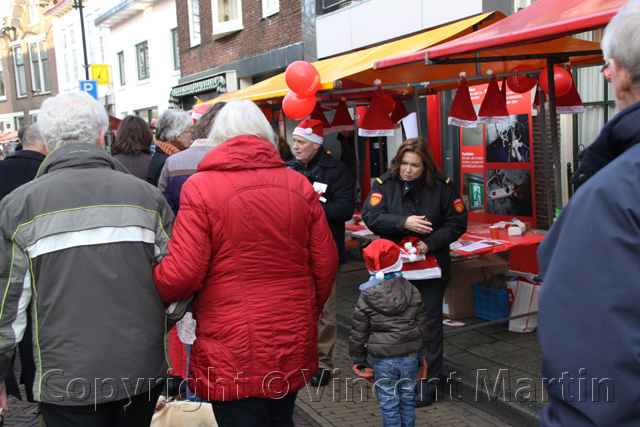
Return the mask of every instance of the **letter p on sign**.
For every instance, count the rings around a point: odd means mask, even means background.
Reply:
[[[92,96],[94,99],[98,100],[97,80],[80,80],[79,82],[80,90],[85,92]]]

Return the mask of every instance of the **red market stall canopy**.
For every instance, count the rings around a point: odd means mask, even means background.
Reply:
[[[523,53],[522,45],[526,45],[526,53],[532,55],[560,53],[564,52],[571,57],[589,53],[579,45],[568,40],[580,41],[564,37],[565,36],[604,27],[618,10],[628,0],[568,0],[560,2],[555,0],[540,0],[530,6],[490,26],[454,40],[415,53],[377,61],[375,68],[382,69],[418,63],[436,64],[446,59],[463,55],[478,62],[483,58],[498,57],[513,57]],[[468,55],[479,53],[480,59]],[[589,62],[589,58],[584,58],[582,62]]]

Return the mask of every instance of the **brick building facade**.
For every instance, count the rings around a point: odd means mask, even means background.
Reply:
[[[11,0],[8,10],[10,14],[0,30],[0,58],[3,74],[4,94],[0,94],[0,130],[5,131],[14,131],[37,120],[37,115],[42,103],[45,99],[58,93],[58,86],[53,38],[50,19],[42,16],[50,1],[34,0],[23,1]]]

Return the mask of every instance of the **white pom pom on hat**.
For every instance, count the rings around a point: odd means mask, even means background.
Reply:
[[[405,249],[409,250],[413,247],[411,242],[405,242],[404,246],[405,248]]]
[[[417,248],[416,247],[412,247],[409,249],[409,253],[411,254],[415,254],[417,252]]]
[[[416,254],[415,253],[411,253],[410,257],[409,255],[409,259],[411,262],[415,262],[418,258]]]
[[[320,120],[312,119],[305,119],[293,130],[293,135],[297,135],[309,140],[313,143],[322,144],[323,142],[324,131],[322,122]]]
[[[382,271],[378,271],[375,275],[376,279],[381,280],[383,280],[385,275],[386,274]]]

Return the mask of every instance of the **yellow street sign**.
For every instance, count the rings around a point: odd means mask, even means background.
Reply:
[[[90,64],[92,79],[97,81],[98,85],[109,85],[110,83],[109,68],[109,64]]]

